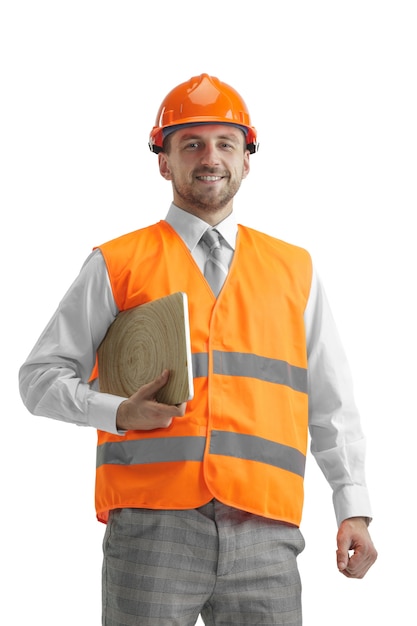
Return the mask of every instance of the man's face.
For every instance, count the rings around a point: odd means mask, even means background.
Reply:
[[[242,179],[246,177],[249,171],[249,153],[245,148],[245,137],[241,130],[232,126],[219,124],[188,127],[175,131],[169,139],[170,145],[168,152],[159,153],[159,164],[161,175],[172,182],[175,205],[208,221],[209,216],[220,215],[222,219],[232,211],[233,198],[239,189]]]

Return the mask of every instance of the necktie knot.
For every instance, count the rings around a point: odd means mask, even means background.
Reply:
[[[203,233],[202,240],[206,243],[209,248],[210,254],[214,249],[218,249],[221,247],[220,240],[220,236],[219,232],[215,229],[209,228]]]

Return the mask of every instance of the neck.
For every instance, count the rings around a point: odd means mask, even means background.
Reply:
[[[217,209],[207,209],[195,207],[185,206],[184,207],[184,203],[180,202],[174,200],[174,204],[184,211],[193,215],[206,222],[211,226],[215,226],[222,221],[232,213],[233,208],[231,204],[225,207]]]

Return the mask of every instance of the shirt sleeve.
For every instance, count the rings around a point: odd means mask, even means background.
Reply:
[[[305,319],[308,355],[309,423],[311,442],[311,451],[333,491],[333,503],[338,524],[349,517],[360,516],[371,518],[371,508],[365,478],[365,440],[361,427],[359,414],[354,399],[352,380],[348,362],[322,285],[317,273],[313,271],[312,287],[305,313]]]
[[[119,435],[116,426],[116,414],[118,406],[125,398],[99,392],[94,382],[89,382],[96,358],[97,349],[118,312],[113,296],[105,263],[100,250],[95,250],[87,259],[77,277],[61,301],[57,309],[19,372],[19,389],[24,404],[32,414],[48,417],[83,426],[89,426]]]

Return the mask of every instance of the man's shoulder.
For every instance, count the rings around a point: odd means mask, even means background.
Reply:
[[[95,247],[104,248],[110,248],[129,245],[130,242],[134,245],[141,240],[146,240],[161,231],[164,227],[165,222],[161,220],[161,221],[117,236],[100,244]]]
[[[295,253],[305,254],[309,256],[308,250],[301,246],[281,239],[267,233],[245,225],[239,224],[238,226],[239,230],[246,238],[259,240],[266,246],[270,247],[277,250],[285,250],[290,251],[291,249]]]

